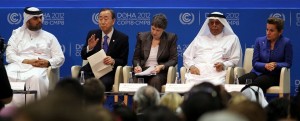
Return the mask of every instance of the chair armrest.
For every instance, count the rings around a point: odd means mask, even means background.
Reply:
[[[235,67],[234,70],[234,74],[233,72],[234,76],[234,78],[236,74],[238,78],[239,77],[245,74],[245,70],[241,67]]]
[[[72,78],[77,78],[80,70],[81,66],[77,65],[75,65],[71,67],[71,74]]]
[[[289,69],[285,67],[284,66],[281,70],[280,75],[279,89],[280,87],[279,92],[280,93],[290,93],[290,69]]]
[[[57,68],[52,68],[50,65],[47,70],[47,74],[49,81],[49,90],[53,90],[57,82],[59,81],[60,77],[60,68],[59,67]]]
[[[234,67],[228,67],[226,70],[225,83],[226,84],[233,84],[234,80]]]
[[[173,66],[170,66],[168,69],[167,78],[167,82],[165,82],[169,84],[174,82],[175,80],[176,75],[175,77],[176,74],[175,69]]]
[[[133,70],[131,66],[124,66],[122,70],[123,70],[123,83],[128,83],[128,79],[130,76],[130,72]]]
[[[83,60],[82,62],[82,66],[86,65],[88,62],[88,60]]]
[[[123,66],[117,66],[116,73],[115,71],[114,84],[112,90],[112,92],[118,92],[119,90],[119,83],[122,83],[123,82],[122,67]]]
[[[183,66],[183,67],[180,68],[180,72],[181,82],[184,83],[185,83],[185,73],[187,72],[187,68]]]

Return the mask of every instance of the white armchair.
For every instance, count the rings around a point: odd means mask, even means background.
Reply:
[[[49,68],[48,66],[47,73],[49,81],[49,90],[53,90],[56,84],[60,79],[60,68],[53,68],[50,66]]]
[[[166,83],[173,83],[175,80],[176,70],[177,64],[175,67],[171,66],[168,68],[167,81]],[[130,72],[133,70],[131,66],[124,66],[123,69],[123,75],[124,83],[128,83],[128,79],[130,76]],[[165,85],[162,85],[162,87],[161,91],[164,92],[165,92]]]
[[[112,92],[118,92],[119,90],[119,85],[122,81],[123,82],[122,67],[123,66],[118,66],[116,70],[115,76],[114,79],[114,84],[112,88]],[[82,65],[82,66],[78,65],[75,65],[71,67],[71,74],[73,78],[77,78],[81,67],[85,65],[89,62],[87,60],[83,60]]]
[[[268,89],[267,89],[266,93],[273,94],[279,94],[279,97],[283,97],[286,93],[288,97],[290,94],[290,69],[284,67],[284,68],[281,69],[280,77],[280,81],[279,86],[273,86]],[[235,74],[239,77],[245,74],[250,72],[253,67],[252,66],[252,61],[254,49],[252,48],[247,48],[245,52],[243,67],[244,68],[238,67],[234,68],[234,74]]]

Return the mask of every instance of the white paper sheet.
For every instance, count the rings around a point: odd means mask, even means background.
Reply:
[[[156,67],[152,66],[142,72],[138,73],[135,73],[135,76],[145,76],[156,75],[152,73],[151,73],[155,68]]]
[[[113,70],[113,66],[104,64],[103,61],[103,60],[106,56],[106,55],[103,49],[101,49],[101,50],[94,54],[88,57],[87,59],[89,63],[96,78],[99,78],[108,73]]]

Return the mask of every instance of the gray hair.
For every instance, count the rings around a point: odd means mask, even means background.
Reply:
[[[135,94],[134,93],[133,99],[136,103],[137,101],[137,113],[141,113],[142,112],[149,107],[156,105],[160,104],[159,103],[160,97],[159,93],[156,89],[151,86],[146,86],[139,88]]]

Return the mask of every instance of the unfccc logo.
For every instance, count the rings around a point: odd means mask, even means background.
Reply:
[[[9,13],[7,16],[7,21],[11,24],[19,24],[21,22],[22,18],[21,14],[19,13]]]
[[[99,14],[100,13],[94,13],[92,16],[92,20],[94,24],[98,24]]]
[[[271,17],[282,18],[285,22],[285,15],[282,13],[271,13],[269,17]]]
[[[185,25],[185,24],[189,25],[193,23],[195,18],[194,19],[194,14],[192,13],[182,13],[179,15],[179,19],[181,23]]]

